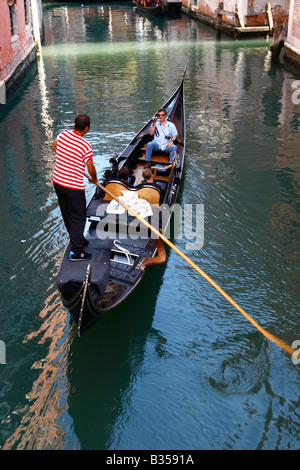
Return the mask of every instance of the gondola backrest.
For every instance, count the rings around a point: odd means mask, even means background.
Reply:
[[[140,199],[141,198],[146,200],[152,205],[159,205],[160,201],[160,195],[161,197],[160,191],[158,188],[150,186],[151,185],[145,185],[142,188],[137,190]]]
[[[159,205],[161,196],[160,188],[150,185],[152,184],[146,184],[141,187],[132,188],[127,186],[125,182],[117,181],[109,181],[104,187],[108,190],[116,197],[122,196],[124,190],[134,191],[138,193],[139,198],[145,199],[152,205]],[[109,194],[105,193],[104,200],[111,201],[112,197]]]
[[[129,190],[129,189],[125,184],[125,183],[117,181],[109,181],[105,186],[105,188],[109,191],[116,197],[122,196],[124,190]],[[105,193],[105,195],[103,199],[106,200],[110,201],[113,199],[112,198],[109,194]]]

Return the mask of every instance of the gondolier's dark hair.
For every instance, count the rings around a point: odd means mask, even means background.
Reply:
[[[158,110],[158,114],[160,112],[164,112],[167,116],[167,112],[165,108],[161,108]]]
[[[75,130],[84,130],[86,126],[90,127],[90,118],[88,115],[84,114],[79,114],[75,119]]]

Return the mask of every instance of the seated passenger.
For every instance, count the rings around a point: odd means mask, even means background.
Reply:
[[[152,172],[150,168],[145,168],[142,173],[143,181],[142,179],[141,184],[148,184],[148,183],[152,184],[156,186],[158,186],[156,182],[153,180],[153,176]]]
[[[154,137],[152,141],[147,144],[146,149],[145,161],[150,162],[151,160],[152,152],[159,150],[169,153],[169,163],[172,163],[174,156],[174,154],[177,150],[177,145],[174,143],[177,141],[178,133],[175,125],[170,121],[166,121],[167,114],[166,110],[162,108],[158,110],[158,114],[159,122],[156,121],[155,117],[153,117],[153,124],[149,130],[150,135]]]
[[[118,178],[119,179],[123,181],[129,186],[133,186],[134,182],[135,182],[135,178],[134,176],[130,176],[130,171],[127,166],[123,166],[119,171]]]

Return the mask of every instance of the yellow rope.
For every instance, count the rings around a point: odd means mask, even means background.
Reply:
[[[203,271],[189,258],[171,242],[154,227],[141,217],[134,211],[128,206],[123,203],[107,189],[99,183],[96,183],[98,187],[107,193],[111,197],[117,201],[120,205],[124,207],[127,211],[155,233],[159,237],[169,246],[203,277],[223,296],[254,326],[268,339],[272,341],[279,346],[284,350],[290,354],[293,355],[297,350],[293,348],[286,343],[275,336],[263,328],[250,316],[221,288]],[[90,175],[85,174],[88,179]]]

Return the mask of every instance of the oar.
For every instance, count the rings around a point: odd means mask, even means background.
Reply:
[[[220,287],[202,270],[189,258],[171,242],[153,226],[146,221],[133,210],[122,202],[112,193],[97,181],[96,185],[113,199],[115,200],[131,214],[151,230],[159,237],[169,246],[203,277],[224,297],[253,325],[268,339],[272,341],[279,346],[288,353],[292,355],[298,351],[293,348],[286,343],[275,336],[263,328],[250,316]],[[85,173],[84,174],[89,180],[90,176]]]

